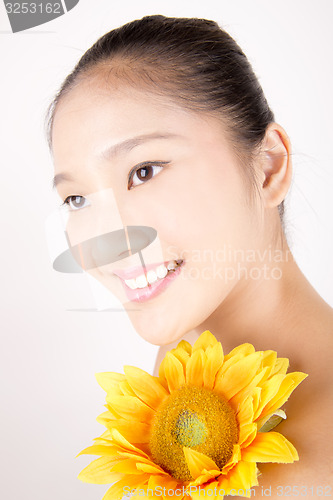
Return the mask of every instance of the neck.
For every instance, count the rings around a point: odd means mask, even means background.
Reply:
[[[264,274],[258,279],[253,279],[257,274],[249,274],[240,280],[227,297],[213,313],[202,323],[192,331],[198,335],[205,330],[210,330],[222,344],[225,352],[229,352],[234,347],[245,342],[252,343],[257,350],[273,349],[277,351],[279,357],[288,357],[294,359],[294,365],[301,367],[313,353],[306,345],[306,341],[313,333],[313,329],[318,329],[318,321],[313,322],[312,317],[317,316],[320,309],[327,311],[328,306],[320,297],[307,280],[297,265],[285,241],[279,258],[274,254],[277,260],[272,263],[272,253],[262,253],[260,266],[263,270],[265,264],[271,270]],[[254,266],[259,266],[257,261]]]

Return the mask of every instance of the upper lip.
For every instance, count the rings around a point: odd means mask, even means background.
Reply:
[[[173,260],[169,261],[166,261],[161,263],[149,264],[148,264],[144,266],[140,266],[132,267],[124,269],[116,269],[112,271],[113,273],[119,277],[124,280],[127,280],[138,277],[139,275],[146,274],[149,270],[156,269],[158,266],[162,265],[167,266],[168,263],[172,261]]]

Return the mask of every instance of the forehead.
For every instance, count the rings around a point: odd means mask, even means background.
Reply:
[[[105,125],[106,121],[115,125],[115,129],[119,130],[124,127],[131,129],[144,125],[147,119],[154,125],[155,121],[162,121],[176,128],[177,122],[173,121],[176,117],[193,121],[200,119],[198,114],[182,107],[173,100],[163,95],[138,87],[131,86],[125,83],[120,83],[116,78],[110,81],[96,75],[85,79],[63,96],[57,106],[54,117],[53,128],[53,139],[68,124],[79,122],[84,118],[86,126],[91,125],[97,125],[96,115]]]
[[[52,145],[56,168],[71,159],[75,162],[79,160],[78,155],[86,158],[91,155],[100,155],[105,148],[134,137],[150,134],[175,135],[182,136],[196,144],[201,143],[203,148],[218,142],[228,146],[225,130],[220,120],[199,112],[182,107],[177,100],[166,96],[161,93],[155,93],[149,89],[131,86],[116,79],[111,80],[97,74],[81,81],[60,99],[55,112],[52,131]]]

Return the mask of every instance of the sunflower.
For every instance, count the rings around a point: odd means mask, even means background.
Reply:
[[[247,497],[251,496],[250,489],[258,484],[257,462],[291,463],[299,459],[295,447],[281,434],[274,431],[266,432],[272,419],[285,416],[280,408],[296,387],[307,375],[300,372],[286,373],[289,363],[288,358],[278,358],[275,350],[256,351],[250,343],[242,344],[224,356],[222,346],[209,331],[204,331],[192,347],[187,341],[181,341],[176,348],[168,352],[160,365],[159,376],[155,377],[136,367],[126,366],[123,374],[109,372],[96,374],[97,381],[106,392],[106,411],[96,419],[108,429],[102,435],[94,440],[95,444],[78,453],[100,456],[79,473],[78,479],[86,482],[101,484],[112,484],[101,500],[119,500],[129,492],[142,496],[158,496],[196,499],[203,495],[222,497],[229,494]]]

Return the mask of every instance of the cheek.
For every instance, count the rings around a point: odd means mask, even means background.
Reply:
[[[149,224],[157,229],[159,237],[163,242],[177,247],[184,252],[207,248],[218,248],[225,242],[234,241],[237,235],[246,224],[246,212],[244,204],[244,189],[240,178],[233,172],[234,166],[224,169],[217,167],[203,168],[199,162],[188,168],[180,168],[166,173],[149,186],[141,200],[141,205],[145,207],[145,220],[149,220]]]

